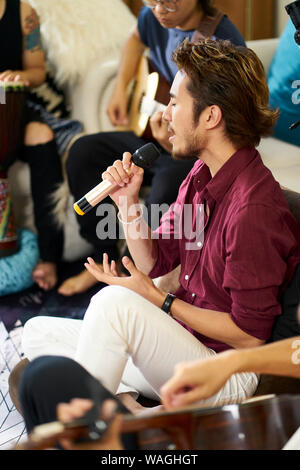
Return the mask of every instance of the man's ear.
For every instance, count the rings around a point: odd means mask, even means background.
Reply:
[[[212,129],[218,126],[221,122],[223,118],[223,116],[222,111],[220,107],[216,105],[213,105],[206,108],[203,113],[204,115],[204,120],[207,129]]]

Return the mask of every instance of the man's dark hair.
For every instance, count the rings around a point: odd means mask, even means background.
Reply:
[[[265,72],[261,61],[253,51],[245,47],[232,45],[229,41],[216,41],[205,39],[196,44],[190,43],[187,39],[178,47],[173,55],[173,59],[179,69],[184,69],[189,79],[187,87],[194,100],[194,119],[196,124],[202,111],[208,106],[217,105],[221,109],[225,125],[225,131],[228,138],[240,148],[247,146],[256,147],[262,137],[271,135],[279,115],[278,110],[272,110],[269,106],[269,92]]]

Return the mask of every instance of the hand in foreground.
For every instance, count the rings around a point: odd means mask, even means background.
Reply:
[[[101,412],[101,419],[107,421],[112,420],[108,429],[99,441],[89,442],[78,444],[73,443],[67,439],[61,439],[60,443],[64,449],[69,450],[122,450],[123,448],[120,439],[121,427],[122,419],[121,415],[117,415],[113,418],[116,407],[116,402],[112,400],[106,400],[103,404]],[[86,399],[75,398],[69,403],[60,403],[57,407],[57,416],[60,421],[66,423],[81,417],[93,406],[93,401]]]
[[[1,73],[0,74],[0,81],[5,82],[20,82],[24,83],[25,86],[29,86],[30,84],[28,80],[24,77],[23,72],[19,71],[15,71],[7,70]]]
[[[205,360],[188,362],[184,363],[179,363],[175,368],[173,377],[161,388],[161,401],[165,408],[169,411],[187,406],[195,404],[199,401],[209,398],[214,395],[219,391],[234,372],[234,367],[231,360],[232,351],[226,351]]]
[[[155,304],[155,299],[160,291],[154,284],[151,278],[146,275],[136,268],[133,262],[127,257],[123,257],[122,262],[124,266],[130,274],[130,276],[119,276],[116,269],[116,264],[113,260],[110,265],[107,254],[104,254],[103,259],[103,269],[98,265],[95,262],[91,257],[87,258],[88,262],[84,264],[87,270],[99,281],[109,285],[116,285],[125,287],[139,294]]]

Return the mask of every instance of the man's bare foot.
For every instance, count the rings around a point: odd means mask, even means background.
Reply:
[[[62,295],[66,296],[70,296],[81,293],[86,292],[90,288],[97,284],[99,281],[85,269],[85,270],[75,276],[71,277],[63,282],[59,288],[58,287],[58,292]]]
[[[163,405],[159,405],[154,407],[145,407],[143,406],[134,399],[130,393],[122,393],[117,395],[117,397],[130,412],[135,415],[157,413],[164,410]]]
[[[50,262],[46,262],[40,261],[36,266],[32,274],[34,282],[38,284],[41,288],[47,291],[53,289],[57,282],[57,267],[55,263]]]

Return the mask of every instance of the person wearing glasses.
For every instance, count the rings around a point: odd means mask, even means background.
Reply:
[[[234,45],[245,45],[243,37],[226,15],[221,15],[213,8],[211,0],[173,0],[161,1],[147,0],[138,17],[136,26],[132,30],[124,47],[118,71],[116,83],[107,110],[110,120],[115,127],[128,124],[128,101],[127,86],[135,76],[140,59],[147,48],[149,48],[151,61],[155,69],[171,84],[178,68],[170,58],[177,45],[187,37],[192,40],[196,28],[206,32],[206,21],[208,16],[216,19],[216,27],[212,39],[230,40]],[[101,132],[78,139],[71,148],[66,166],[70,189],[76,201],[98,184],[105,169],[113,163],[117,156],[126,150],[132,153],[148,141],[143,138],[139,138],[132,132]],[[152,186],[145,202],[148,209],[153,205],[169,205],[174,202],[180,185],[196,161],[177,161],[171,158],[171,146],[168,140],[167,125],[162,119],[162,112],[157,112],[151,119],[152,134],[163,152],[152,168],[146,171],[143,185]],[[108,253],[110,259],[119,260],[118,237],[102,239],[98,238],[96,227],[103,219],[94,210],[83,216],[77,216],[81,234],[94,248],[94,259],[101,264],[103,253]],[[83,270],[80,274],[65,281],[58,289],[60,294],[68,296],[85,291],[97,282],[87,270]],[[110,203],[110,199],[104,199],[103,204]],[[155,229],[155,220],[151,220]]]

